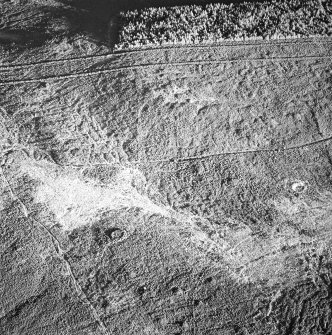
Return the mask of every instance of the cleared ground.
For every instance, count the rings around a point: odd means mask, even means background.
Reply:
[[[181,47],[98,55],[106,50],[91,43],[72,44],[66,41],[23,51],[17,59],[10,53],[3,53],[0,75],[1,104],[0,109],[1,180],[0,279],[0,334],[223,334],[327,334],[331,333],[331,244],[332,186],[331,38],[237,43],[198,47]]]

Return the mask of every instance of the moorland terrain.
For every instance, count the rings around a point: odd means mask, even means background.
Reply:
[[[102,9],[79,11],[72,1],[19,1],[2,1],[2,33],[0,73],[0,133],[1,163],[0,173],[0,334],[73,334],[253,335],[328,334],[332,333],[331,314],[332,286],[331,240],[332,188],[331,37],[319,37],[276,40],[225,41],[219,44],[168,46],[111,52],[106,20],[83,25],[89,16],[97,18]]]

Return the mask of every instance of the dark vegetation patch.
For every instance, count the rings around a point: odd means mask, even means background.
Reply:
[[[225,40],[268,39],[320,36],[330,36],[332,31],[331,6],[329,1],[311,0],[299,1],[301,0],[281,1],[274,0],[269,2],[223,4],[223,3],[210,4],[202,6],[193,5],[189,6],[150,8],[142,10],[135,10],[121,13],[122,25],[116,49],[121,49],[168,44],[186,44],[219,42]]]
[[[177,30],[177,40],[183,33],[183,29],[190,31],[197,28],[204,17],[204,10],[210,13],[207,8],[212,8],[212,13],[219,15],[217,8],[224,8],[229,16],[231,26],[237,23],[237,18],[246,13],[252,17],[251,7],[256,9],[260,21],[267,22],[269,27],[277,22],[268,23],[264,7],[277,2],[261,0],[257,1],[229,0],[220,1],[216,0],[141,0],[137,1],[127,0],[120,1],[116,0],[68,0],[31,2],[24,0],[8,1],[2,2],[0,25],[0,45],[4,47],[17,50],[38,47],[48,42],[67,37],[75,41],[80,35],[100,45],[109,46],[116,44],[121,47],[127,46],[126,42],[132,44],[139,33],[143,33],[140,43],[147,39],[147,35],[153,33],[153,26],[163,24],[159,26],[160,32],[165,38],[171,29],[166,27],[169,23],[178,25]],[[130,41],[122,35],[119,42],[119,29],[123,32],[130,22],[137,24],[137,20],[144,19],[143,23],[146,27],[146,32],[134,28],[134,35]],[[318,27],[325,16],[319,13],[312,25]],[[189,24],[178,19],[181,15],[189,19],[194,18],[195,24]],[[330,15],[328,1],[322,0],[322,6],[328,11],[326,16]],[[272,9],[277,17],[276,7],[282,12],[282,3],[277,3]],[[120,12],[127,14],[121,14],[124,25],[121,30],[119,18]],[[209,17],[207,21],[208,25],[217,23]],[[307,3],[297,0],[295,7]],[[315,7],[319,0],[312,0],[313,6]],[[287,4],[285,10],[287,11],[292,7]],[[225,35],[232,32],[222,31]],[[172,6],[184,6],[171,9]],[[130,35],[133,31],[125,31]]]
[[[65,7],[63,15],[67,17],[68,21],[72,27],[76,27],[78,31],[86,33],[97,41],[108,44],[117,43],[119,23],[117,19],[120,12],[142,10],[151,7],[189,6],[194,5],[203,6],[209,3],[216,3],[221,2],[227,4],[232,3],[242,3],[244,0],[226,0],[222,1],[214,0],[139,0],[137,1],[129,0],[59,0]],[[255,0],[249,0],[249,2],[253,2]],[[261,2],[264,0],[260,0],[257,2]]]

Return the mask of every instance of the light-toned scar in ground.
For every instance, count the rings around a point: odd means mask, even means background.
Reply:
[[[39,183],[36,189],[34,199],[36,203],[46,204],[53,213],[64,230],[69,231],[96,222],[104,212],[112,210],[124,210],[137,207],[147,214],[155,214],[175,219],[179,224],[176,228],[180,231],[186,230],[188,235],[183,241],[184,247],[189,244],[195,245],[199,254],[217,256],[222,258],[234,279],[240,282],[245,283],[266,280],[272,285],[284,278],[295,281],[301,271],[298,266],[288,266],[302,254],[306,254],[313,246],[319,254],[323,254],[331,239],[331,229],[330,218],[331,208],[330,204],[331,194],[322,196],[319,206],[302,202],[290,203],[285,199],[281,199],[275,204],[279,210],[287,216],[291,216],[293,220],[302,213],[299,219],[303,228],[310,227],[314,229],[312,236],[301,236],[297,230],[287,225],[278,229],[272,229],[268,237],[263,237],[256,234],[242,222],[233,222],[233,229],[226,225],[216,226],[211,224],[204,218],[175,210],[170,207],[155,203],[143,192],[140,193],[133,184],[138,181],[145,181],[144,177],[138,169],[121,167],[108,184],[102,184],[82,176],[80,172],[74,169],[60,167],[48,162],[27,160],[22,166],[22,172],[27,174]]]
[[[167,215],[167,211],[162,207],[155,204],[146,196],[139,193],[132,184],[133,180],[138,178],[142,178],[139,171],[131,168],[123,168],[116,174],[113,180],[110,184],[101,184],[91,179],[83,178],[78,171],[68,169],[65,170],[56,168],[53,164],[41,161],[37,162],[30,161],[23,165],[23,171],[34,179],[39,181],[35,196],[35,202],[47,204],[49,208],[55,215],[57,220],[65,230],[69,231],[81,226],[86,225],[98,219],[98,215],[104,210],[115,210],[133,208],[139,208],[148,213],[157,213],[163,215]]]

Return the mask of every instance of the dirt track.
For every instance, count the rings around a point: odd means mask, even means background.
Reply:
[[[221,63],[233,63],[251,61],[293,61],[325,58],[331,59],[331,38],[326,38],[317,39],[274,41],[266,42],[256,41],[248,43],[225,43],[218,46],[213,45],[199,46],[190,46],[162,48],[122,52],[98,55],[92,55],[52,60],[47,60],[22,64],[8,63],[0,66],[0,85],[4,85],[44,81],[88,76],[111,72],[117,72],[125,70],[136,70],[148,67],[165,67]]]

